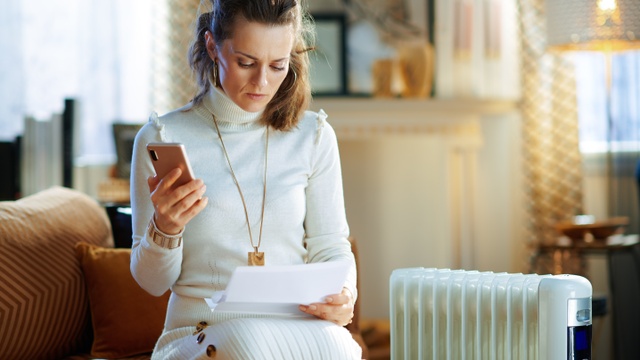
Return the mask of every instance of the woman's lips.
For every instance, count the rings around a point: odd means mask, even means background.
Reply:
[[[255,100],[261,100],[265,98],[266,96],[265,94],[249,93],[247,95],[250,99]]]

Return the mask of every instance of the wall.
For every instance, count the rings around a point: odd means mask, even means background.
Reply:
[[[360,255],[361,306],[363,318],[389,318],[388,282],[392,269],[418,266],[425,267],[452,267],[452,259],[445,255],[451,252],[450,236],[438,221],[447,209],[447,194],[441,191],[447,180],[446,174],[432,170],[443,168],[444,141],[437,136],[406,134],[370,139],[350,139],[340,140],[346,207],[352,235],[358,239]],[[474,228],[475,241],[472,261],[475,269],[499,272],[523,271],[525,257],[521,243],[521,200],[520,121],[516,114],[484,117],[482,121],[483,144],[477,155],[477,197]]]

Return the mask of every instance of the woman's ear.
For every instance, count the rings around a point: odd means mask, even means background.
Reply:
[[[206,31],[205,34],[205,45],[208,53],[211,59],[215,62],[217,57],[217,53],[215,41],[214,41],[212,33],[210,31]]]

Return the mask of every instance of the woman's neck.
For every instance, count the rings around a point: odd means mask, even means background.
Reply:
[[[251,124],[249,123],[257,123],[262,115],[262,111],[258,112],[247,112],[234,103],[220,88],[213,86],[203,101],[204,106],[215,116],[219,123],[228,123],[229,126],[246,126]]]

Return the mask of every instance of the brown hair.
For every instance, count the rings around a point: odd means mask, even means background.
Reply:
[[[294,44],[290,58],[288,73],[273,98],[267,105],[262,115],[261,122],[278,130],[289,130],[296,125],[299,119],[307,108],[311,100],[311,91],[309,77],[309,60],[307,51],[311,49],[310,44],[313,40],[313,25],[309,16],[303,11],[302,6],[295,0],[211,0],[213,10],[199,16],[193,41],[189,50],[188,60],[199,87],[198,91],[192,102],[196,104],[201,102],[208,91],[210,91],[211,83],[218,80],[213,78],[214,62],[209,56],[206,49],[205,36],[206,31],[210,31],[216,44],[221,44],[224,40],[232,38],[235,21],[238,16],[244,17],[247,21],[275,25],[292,25],[294,29]]]

